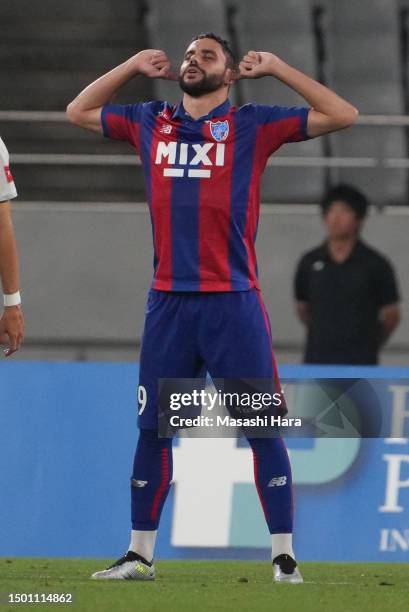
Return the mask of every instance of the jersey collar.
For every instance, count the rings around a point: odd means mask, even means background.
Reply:
[[[345,263],[355,258],[361,254],[364,246],[362,241],[359,236],[354,245],[350,254],[342,263]],[[325,241],[321,246],[321,250],[320,255],[323,259],[330,262],[334,261],[331,256],[328,245],[328,241]]]
[[[201,121],[213,118],[214,117],[219,117],[227,114],[231,106],[229,99],[226,99],[223,103],[213,109],[206,115],[196,120],[197,121]],[[176,107],[172,115],[172,119],[179,118],[183,120],[195,121],[185,110],[181,101]]]

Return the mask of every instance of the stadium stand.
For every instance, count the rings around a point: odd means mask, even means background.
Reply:
[[[273,4],[267,0],[200,0],[193,5],[187,0],[171,0],[164,11],[160,0],[123,0],[119,5],[113,0],[91,0],[85,4],[75,0],[69,4],[45,0],[39,4],[23,0],[16,4],[10,0],[2,0],[0,18],[5,27],[0,46],[0,79],[8,85],[1,90],[0,110],[61,111],[83,86],[139,49],[149,46],[165,48],[176,66],[191,35],[204,30],[215,30],[231,39],[240,55],[250,48],[270,49],[308,74],[318,77],[355,103],[363,114],[400,114],[408,109],[408,0],[362,0],[345,5],[334,0],[294,0]],[[262,195],[264,202],[316,202],[329,179],[350,181],[365,189],[377,204],[401,204],[407,201],[407,170],[383,167],[383,158],[406,158],[408,129],[403,127],[357,127],[329,138],[282,147],[264,176]],[[27,200],[114,201],[132,201],[145,199],[141,168],[117,163],[114,169],[83,161],[56,165],[36,163],[19,163],[14,170],[22,197]],[[2,134],[13,154],[43,153],[132,154],[132,150],[126,145],[99,140],[60,121],[2,122]],[[239,104],[251,101],[289,105],[305,103],[284,86],[267,80],[240,81],[232,91],[232,101]],[[118,100],[162,98],[176,101],[179,92],[173,82],[140,80],[123,89]],[[327,168],[320,166],[320,158],[330,157],[371,158],[370,168],[355,167]],[[382,34],[382,46],[376,43]]]
[[[144,3],[138,0],[89,0],[82,2],[75,0],[69,3],[44,0],[40,2],[2,0],[0,8],[0,20],[2,24],[2,39],[0,43],[0,79],[4,85],[0,99],[0,110],[62,111],[79,91],[94,79],[147,45],[144,23]],[[143,198],[142,172],[134,167],[103,167],[82,165],[54,166],[38,164],[20,164],[15,167],[15,176],[21,196],[26,200],[117,201],[132,201]],[[27,122],[2,122],[1,133],[13,153],[118,153],[133,154],[128,146],[103,140],[74,128],[65,122]],[[150,82],[140,78],[137,97],[152,98]],[[135,100],[135,82],[121,91],[121,102]]]
[[[400,69],[399,0],[362,0],[345,3],[333,0],[321,3],[326,13],[326,43],[328,67],[328,84],[358,107],[361,114],[401,115],[404,111]],[[338,156],[353,157],[369,157],[375,155],[381,159],[387,157],[398,158],[407,156],[404,127],[379,127],[363,128],[357,126],[347,132],[341,132],[331,136],[333,154]],[[373,202],[381,206],[387,204],[401,204],[406,202],[407,170],[377,167],[368,169],[360,168],[338,169],[334,171],[333,179],[352,183],[369,194]]]
[[[235,30],[242,55],[250,49],[271,51],[295,67],[316,78],[317,74],[316,54],[313,33],[312,8],[309,0],[290,0],[278,3],[272,3],[267,0],[252,0],[252,2],[235,1]],[[270,202],[314,202],[319,198],[323,185],[324,172],[322,168],[303,168],[276,167],[267,169],[263,181],[263,200]],[[259,80],[245,80],[240,83],[244,102],[253,102],[288,106],[305,105],[305,101],[279,82],[266,79]],[[323,140],[314,140],[307,143],[293,144],[285,146],[275,155],[279,156],[314,157],[323,155]]]

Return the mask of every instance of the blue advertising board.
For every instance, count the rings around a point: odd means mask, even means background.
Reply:
[[[129,480],[137,437],[136,412],[137,364],[4,362],[0,366],[0,556],[117,557],[127,548],[129,537]],[[295,550],[300,560],[406,561],[409,557],[409,454],[408,434],[409,412],[409,368],[346,368],[299,366],[286,366],[279,369],[282,378],[358,378],[377,379],[384,420],[388,423],[389,438],[291,438],[287,439],[295,483]],[[174,445],[174,483],[163,513],[157,547],[157,558],[268,558],[270,540],[253,482],[251,454],[247,446],[234,438],[202,439],[179,438]]]

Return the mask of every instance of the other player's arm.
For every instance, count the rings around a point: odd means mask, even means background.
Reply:
[[[267,76],[271,76],[278,79],[291,88],[304,98],[311,108],[308,115],[307,132],[308,137],[315,137],[349,127],[355,122],[358,116],[358,111],[355,107],[331,90],[288,64],[272,53],[264,52],[249,51],[243,58],[239,66],[240,78],[259,78]]]
[[[101,118],[101,111],[103,106],[109,103],[118,90],[133,78],[139,74],[154,78],[175,79],[170,63],[165,53],[159,50],[149,49],[140,52],[99,78],[88,86],[68,105],[66,110],[69,121],[74,124],[89,130],[102,133]]]
[[[11,206],[9,201],[4,201],[0,203],[0,276],[2,288],[5,295],[11,295],[16,294],[19,290],[19,270],[17,249],[15,235],[11,215]],[[23,340],[24,334],[24,322],[21,305],[6,306],[0,321],[0,344],[6,346],[4,352],[7,357],[19,349]]]

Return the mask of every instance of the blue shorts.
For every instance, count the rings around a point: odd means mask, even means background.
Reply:
[[[169,378],[204,378],[206,370],[213,379],[272,379],[276,392],[280,390],[276,365],[273,353],[269,320],[260,292],[253,289],[248,291],[207,293],[168,292],[151,290],[148,296],[140,360],[140,384],[146,389],[147,401],[144,409],[138,420],[139,427],[143,429],[158,429],[158,380]]]

